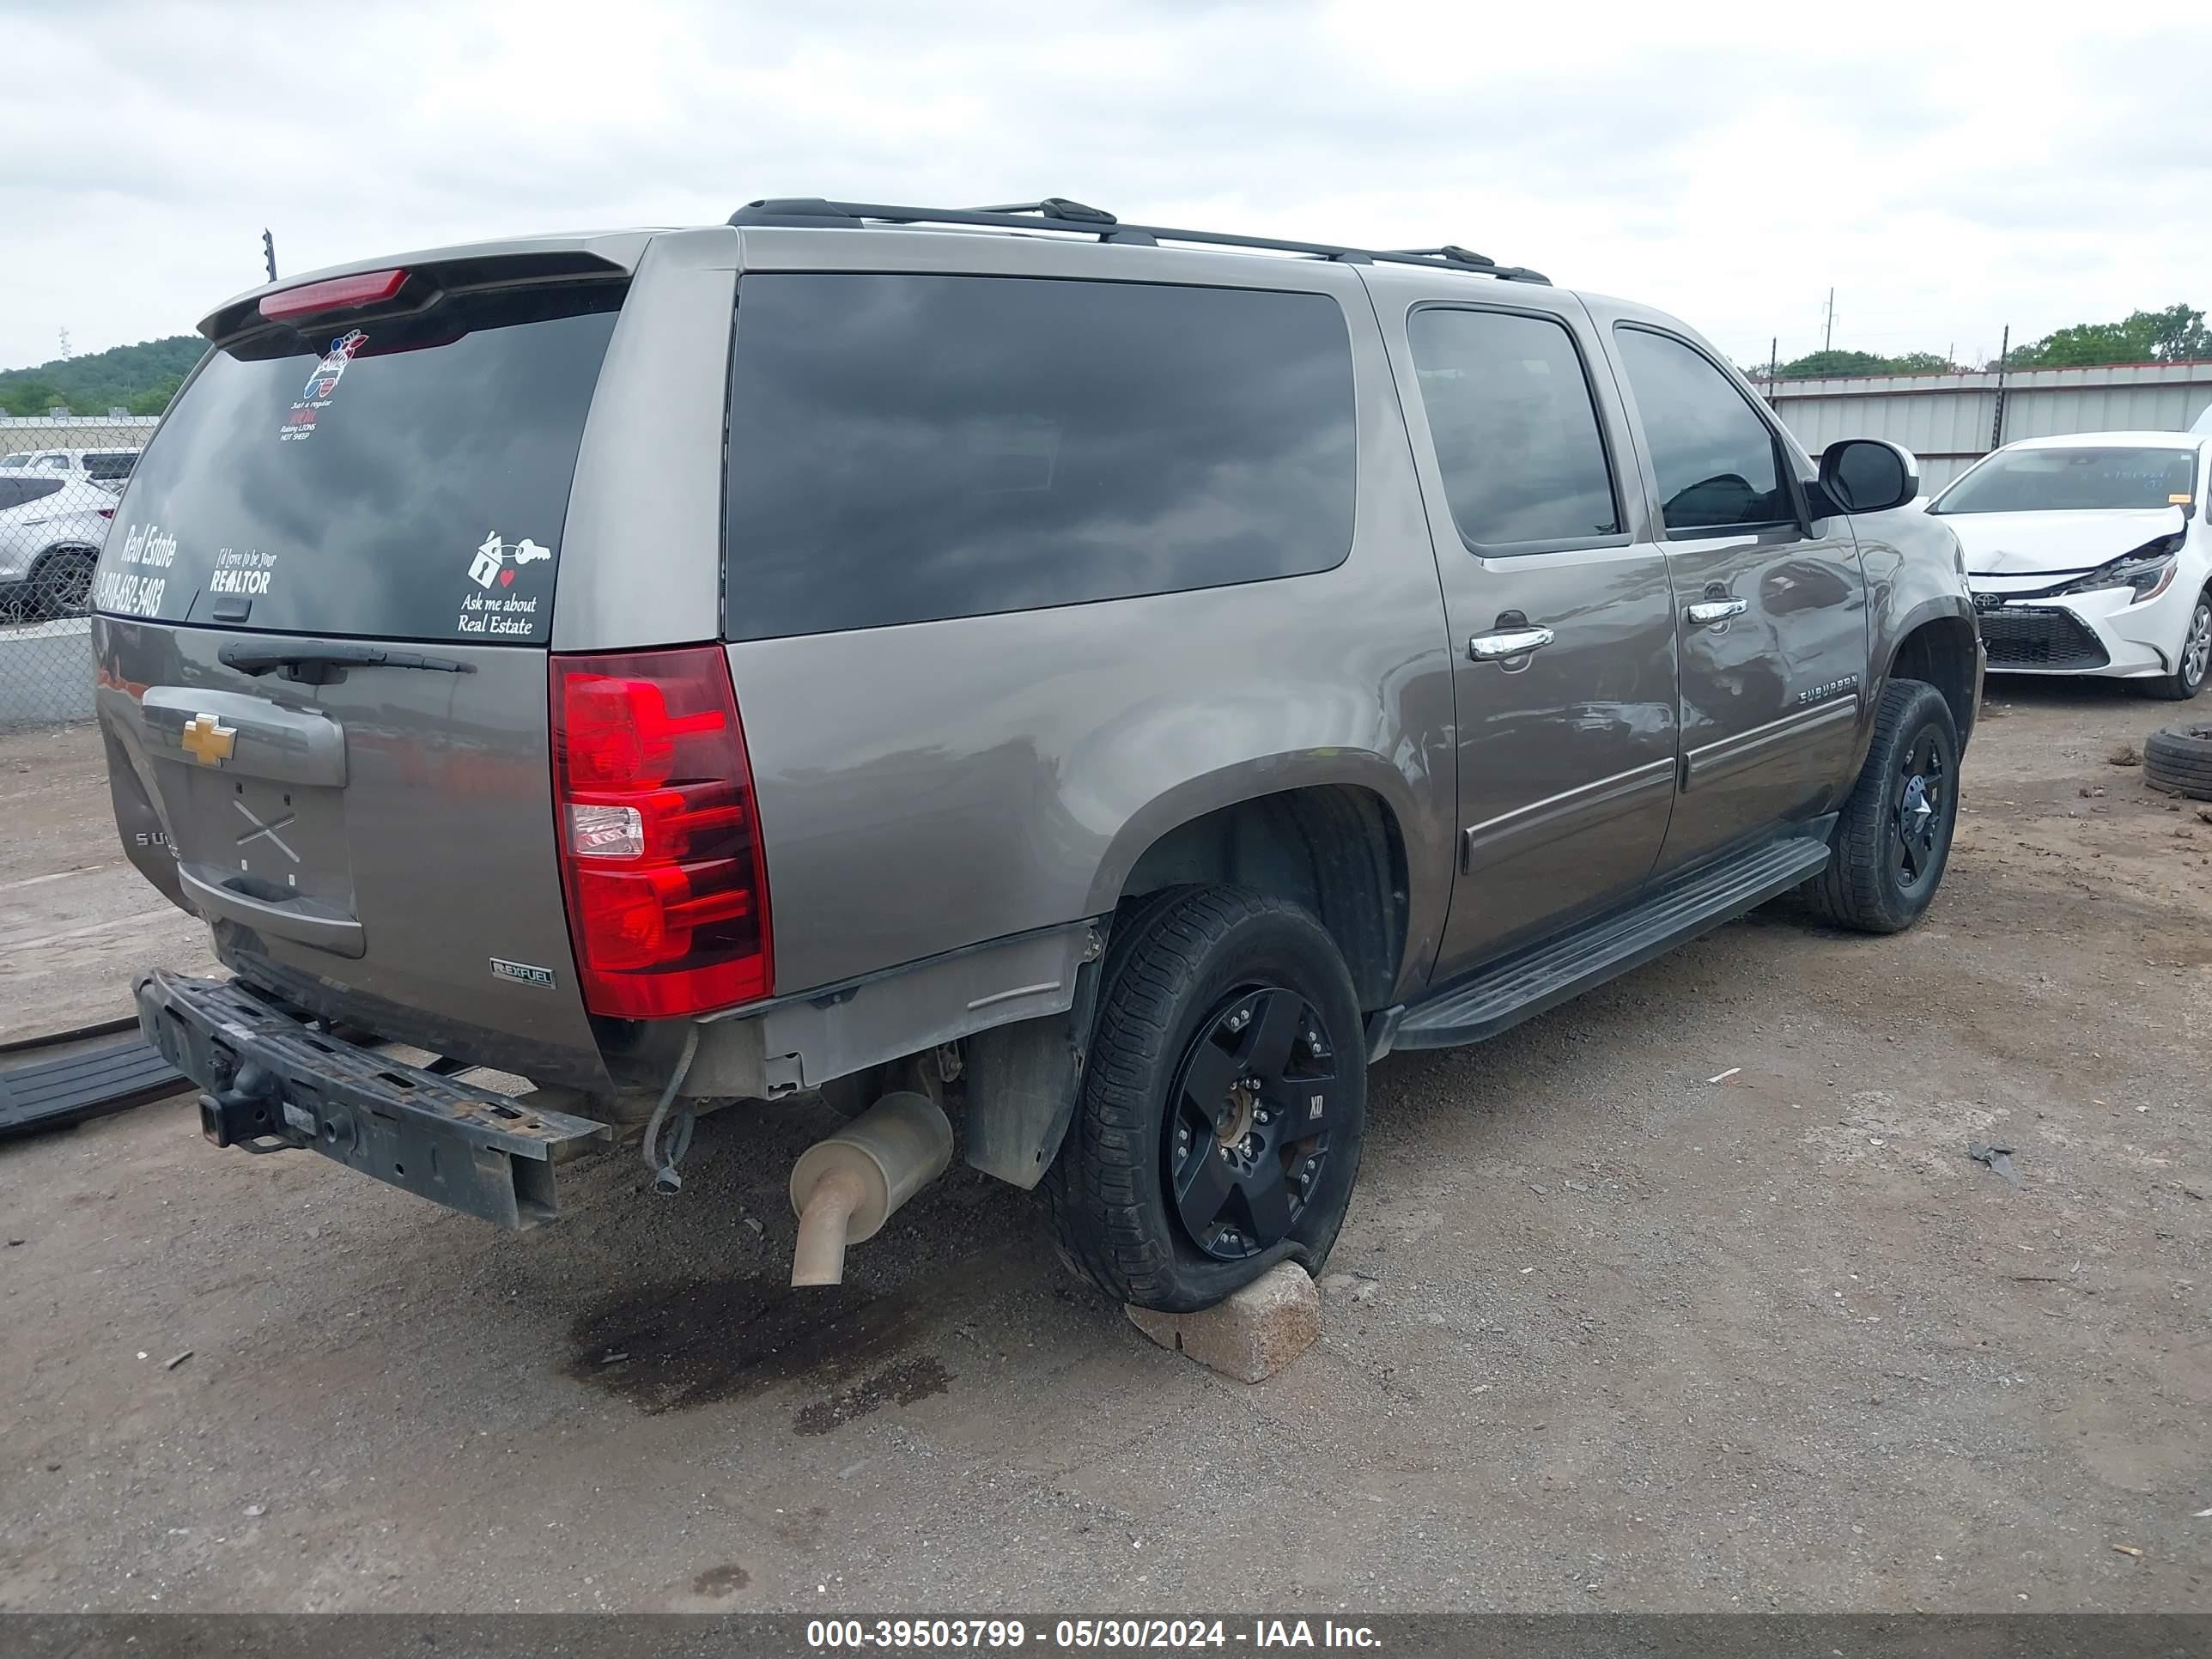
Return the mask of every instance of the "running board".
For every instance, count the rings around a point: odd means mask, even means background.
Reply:
[[[1382,1051],[1452,1047],[1483,1041],[1626,971],[1630,970],[1800,884],[1822,870],[1830,854],[1825,840],[1796,837],[1766,844],[1664,884],[1626,910],[1609,912],[1406,1010],[1393,1031],[1386,1022],[1379,1034]]]
[[[0,1072],[0,1139],[85,1121],[179,1093],[191,1086],[154,1048],[135,1035],[78,1050],[64,1058],[34,1062]]]

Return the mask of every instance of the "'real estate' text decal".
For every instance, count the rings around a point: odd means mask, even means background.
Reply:
[[[534,636],[537,629],[542,592],[518,593],[513,591],[526,571],[534,565],[550,564],[552,550],[526,538],[516,544],[506,543],[495,530],[476,548],[466,574],[481,592],[465,594],[455,625],[459,633],[489,636]],[[543,590],[542,579],[526,585]]]
[[[298,399],[293,403],[278,435],[280,441],[301,441],[313,435],[320,412],[325,409],[351,361],[366,342],[368,336],[356,328],[334,339],[309,376]]]
[[[92,599],[94,610],[126,616],[146,617],[158,616],[166,591],[168,571],[177,554],[177,538],[153,524],[130,526],[115,551],[113,565],[101,572]]]

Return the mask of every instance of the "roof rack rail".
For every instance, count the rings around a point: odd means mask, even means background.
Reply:
[[[1548,285],[1549,278],[1534,270],[1499,264],[1485,256],[1450,244],[1434,249],[1375,250],[1267,237],[1123,223],[1110,213],[1066,198],[1048,198],[1038,202],[966,209],[929,209],[800,198],[764,198],[747,204],[731,215],[727,222],[735,227],[862,228],[867,226],[968,225],[1018,230],[1042,229],[1094,234],[1102,242],[1154,246],[1163,242],[1267,250],[1348,264],[1392,263],[1457,270],[1499,279]]]

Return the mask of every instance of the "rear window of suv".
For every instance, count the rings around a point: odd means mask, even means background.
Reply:
[[[93,599],[100,611],[181,623],[388,639],[529,645],[548,640],[561,532],[583,427],[624,288],[610,283],[465,291],[406,316],[260,333],[210,354],[137,464],[105,547]]]
[[[1354,398],[1348,331],[1337,302],[1328,295],[1254,289],[969,276],[753,273],[741,283],[731,408],[726,617],[729,638],[757,639],[1055,606],[1310,574],[1335,567],[1349,554],[1354,508]]]

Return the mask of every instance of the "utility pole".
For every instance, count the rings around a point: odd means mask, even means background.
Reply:
[[[1832,335],[1834,319],[1834,307],[1835,289],[1832,286],[1828,295],[1826,328],[1824,337],[1824,350],[1832,350]]]
[[[1771,408],[1777,406],[1776,382],[1778,375],[1778,336],[1771,337],[1769,373],[1767,381],[1767,395]]]
[[[2006,369],[2008,353],[2009,328],[2008,324],[2004,328],[1998,361],[1997,380],[1995,393],[1992,432],[1990,447],[1992,451],[2002,447],[2006,392],[2005,388]]]
[[[265,228],[263,233],[264,257],[268,281],[273,283],[278,280],[273,247],[273,239],[269,229]]]

